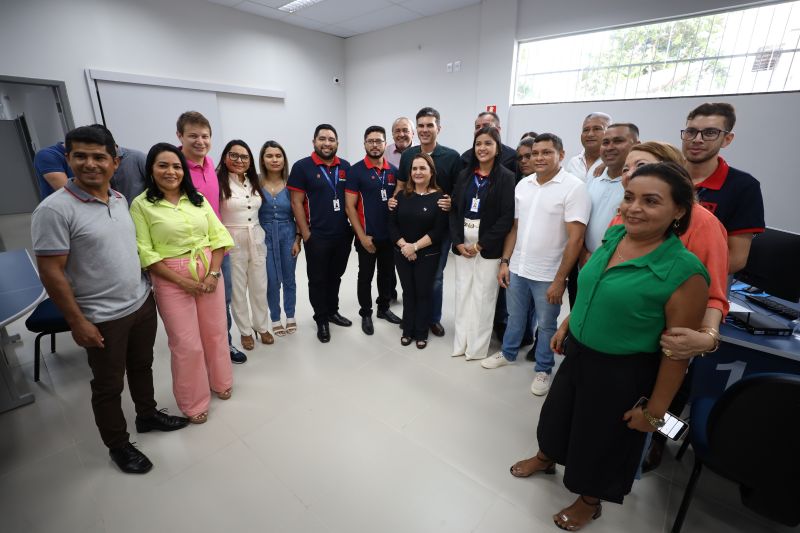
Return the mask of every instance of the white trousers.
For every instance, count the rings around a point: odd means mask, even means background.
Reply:
[[[493,320],[498,290],[497,275],[499,271],[499,259],[485,259],[478,254],[470,259],[458,254],[455,258],[455,333],[453,351],[454,355],[466,354],[467,359],[482,359],[487,357],[493,326]],[[468,221],[469,227],[464,227],[465,245],[469,246],[478,241],[479,221]]]
[[[253,330],[260,333],[269,331],[268,310],[266,298],[267,284],[266,259],[267,253],[264,230],[257,224],[253,226],[226,226],[234,241],[234,247],[229,252],[231,267],[232,288],[231,303],[231,310],[232,318],[243,336],[251,335]]]

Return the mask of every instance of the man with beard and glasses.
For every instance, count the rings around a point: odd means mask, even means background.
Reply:
[[[329,322],[346,328],[353,323],[339,313],[339,289],[346,267],[353,235],[345,211],[345,183],[350,164],[336,155],[338,147],[338,134],[331,124],[319,124],[315,130],[313,140],[314,151],[311,155],[296,162],[292,167],[286,186],[291,192],[291,204],[298,228],[305,243],[309,296],[317,326],[317,338],[325,344],[330,341]]]
[[[687,118],[686,127],[681,132],[682,150],[701,205],[710,211],[721,221],[728,233],[729,263],[729,272],[734,273],[746,266],[753,235],[764,231],[765,226],[763,201],[759,181],[750,174],[729,166],[719,154],[720,150],[730,145],[734,138],[733,130],[736,119],[734,107],[727,103],[704,103],[690,112]]]
[[[399,168],[400,160],[403,152],[407,149],[412,146],[414,137],[414,129],[412,121],[406,117],[399,117],[393,122],[391,131],[394,142],[386,147],[385,154],[385,159],[392,165]]]
[[[346,193],[346,213],[356,236],[355,247],[358,254],[358,265],[357,292],[363,333],[373,335],[371,287],[377,264],[377,317],[398,325],[401,319],[389,309],[394,283],[394,267],[393,246],[389,236],[389,218],[388,199],[394,195],[396,184],[397,168],[389,163],[383,155],[386,142],[385,128],[374,125],[367,128],[364,135],[365,158],[351,166],[347,174]]]

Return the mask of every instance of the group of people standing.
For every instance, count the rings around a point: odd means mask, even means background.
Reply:
[[[661,427],[667,409],[677,413],[684,407],[690,358],[717,348],[720,323],[727,312],[726,278],[745,264],[752,235],[764,230],[764,213],[757,179],[728,165],[717,153],[733,141],[734,108],[726,103],[700,105],[688,115],[680,149],[665,142],[639,142],[640,130],[632,123],[615,123],[603,112],[587,115],[580,135],[584,151],[564,164],[563,140],[556,134],[527,132],[514,149],[501,143],[499,118],[493,113],[478,114],[472,147],[462,154],[437,142],[442,117],[428,106],[415,115],[419,145],[412,146],[414,126],[408,118],[395,120],[390,147],[383,126],[369,126],[364,133],[364,159],[352,165],[338,156],[338,133],[331,124],[319,124],[313,135],[313,153],[289,166],[285,150],[273,140],[263,144],[256,163],[250,147],[240,139],[228,142],[216,169],[208,156],[212,128],[200,113],[184,112],[176,124],[181,147],[157,143],[145,157],[143,191],[132,200],[129,213],[123,196],[108,186],[119,164],[117,145],[102,125],[78,128],[67,135],[64,154],[75,177],[38,205],[31,228],[43,283],[71,326],[75,340],[89,352],[95,419],[113,460],[126,472],[146,472],[152,465],[129,441],[119,403],[125,371],[137,411],[137,431],[172,430],[208,419],[211,392],[224,401],[233,391],[231,364],[247,360],[230,342],[231,314],[247,350],[295,331],[295,258],[305,246],[309,296],[319,341],[330,342],[330,324],[347,327],[353,323],[339,311],[339,289],[353,242],[358,255],[357,292],[363,333],[373,335],[372,280],[377,276],[376,317],[401,326],[400,344],[426,348],[429,332],[442,337],[443,273],[451,250],[455,256],[455,314],[452,356],[481,361],[485,370],[513,364],[528,329],[537,329],[533,394],[546,397],[539,419],[537,454],[510,467],[516,477],[555,472],[555,463],[566,466],[564,482],[579,498],[552,517],[558,527],[575,531],[601,515],[601,500],[619,503],[630,492],[648,435]],[[174,417],[155,409],[151,371],[156,306],[167,329],[176,402],[186,417]],[[502,349],[489,357],[490,336],[499,316],[503,324]],[[395,272],[402,287],[402,319],[389,309],[396,296]],[[571,313],[559,326],[557,321],[565,292],[569,294]],[[656,439],[647,460],[656,465],[664,442]],[[566,355],[554,379],[555,353]]]

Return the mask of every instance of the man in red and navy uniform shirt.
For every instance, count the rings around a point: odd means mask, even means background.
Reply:
[[[729,166],[725,160],[718,155],[720,150],[730,144],[734,137],[733,128],[736,120],[734,107],[727,103],[704,103],[689,113],[685,129],[681,131],[682,151],[687,160],[687,166],[697,191],[700,204],[714,214],[727,230],[730,259],[729,272],[734,274],[746,265],[753,235],[764,231],[765,226],[763,201],[759,182],[750,174]]]
[[[395,283],[393,246],[389,238],[388,223],[389,214],[388,199],[394,195],[396,184],[397,168],[389,163],[384,156],[386,141],[385,129],[380,126],[370,126],[365,130],[364,141],[366,157],[351,167],[347,174],[346,193],[346,212],[356,236],[355,246],[359,261],[357,293],[362,321],[362,329],[368,336],[373,334],[371,291],[372,280],[377,266],[377,317],[398,325],[402,320],[389,309]]]
[[[315,131],[313,141],[314,152],[310,156],[297,161],[292,167],[287,184],[291,194],[291,203],[296,222],[306,247],[306,256],[309,296],[318,330],[317,337],[323,343],[330,341],[329,323],[347,327],[353,323],[338,312],[339,300],[338,296],[341,278],[345,271],[353,236],[345,212],[345,190],[346,176],[350,166],[346,160],[337,157],[338,135],[334,127],[328,124],[320,124]]]

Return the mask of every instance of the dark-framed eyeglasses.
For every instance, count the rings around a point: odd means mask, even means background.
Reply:
[[[232,152],[227,153],[229,160],[235,161],[248,162],[250,159],[249,155],[245,154],[240,154]]]
[[[716,128],[707,128],[700,130],[696,128],[687,128],[682,130],[681,131],[681,139],[685,141],[691,141],[695,139],[699,133],[704,141],[712,141],[719,138],[720,134],[724,133],[725,134],[730,133],[730,131]]]
[[[366,145],[372,145],[379,146],[385,143],[386,141],[382,139],[368,139],[364,141]]]

